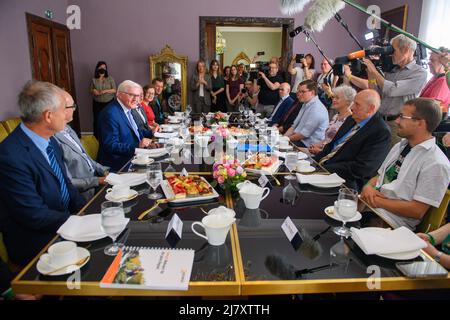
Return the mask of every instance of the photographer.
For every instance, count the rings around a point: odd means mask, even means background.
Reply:
[[[304,54],[298,54],[300,55],[293,56],[290,63],[288,67],[288,72],[291,76],[295,76],[294,84],[292,88],[291,95],[294,100],[296,97],[297,88],[300,82],[313,78],[315,74],[315,62],[314,57],[310,54],[302,55]],[[299,66],[295,66],[296,62],[300,64]]]
[[[397,66],[391,71],[386,72],[384,77],[370,59],[363,59],[363,62],[367,67],[368,80],[353,76],[349,67],[345,65],[345,75],[346,79],[356,86],[363,89],[369,88],[377,90],[380,94],[382,98],[381,105],[379,112],[390,127],[392,139],[391,144],[392,145],[400,141],[397,132],[398,128],[395,122],[399,115],[401,106],[405,102],[418,96],[420,92],[425,85],[427,78],[427,71],[420,66],[416,64],[414,56],[417,46],[416,42],[401,34],[391,39],[391,44],[394,50],[392,57],[392,63]]]
[[[258,101],[257,98],[258,96],[254,94],[253,89],[253,85],[252,81],[247,81],[246,80],[244,89],[241,90],[240,95],[240,100],[244,107],[254,109]]]
[[[284,82],[284,80],[282,76],[278,74],[278,65],[273,62],[269,64],[269,71],[267,76],[263,71],[259,71],[259,80],[254,79],[253,83],[254,89],[254,93],[259,91],[258,98],[259,101],[256,108],[256,112],[261,114],[262,117],[268,117],[272,112],[279,99],[278,91],[280,84]]]

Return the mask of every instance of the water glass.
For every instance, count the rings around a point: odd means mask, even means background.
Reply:
[[[159,163],[153,163],[147,166],[147,181],[150,186],[153,190],[153,193],[149,194],[148,198],[151,199],[155,200],[163,197],[160,193],[156,193],[156,189],[158,188],[162,181],[162,175],[161,164]]]
[[[287,152],[285,158],[285,165],[291,174],[285,177],[287,178],[285,179],[292,180],[296,179],[296,178],[293,174],[292,176],[292,171],[296,168],[298,160],[298,157],[297,152]]]
[[[112,239],[113,243],[104,248],[104,252],[106,255],[115,256],[120,250],[124,248],[124,245],[120,243],[116,243],[116,239],[124,229],[128,220],[125,219],[123,206],[122,202],[105,201],[101,205],[101,228],[105,234],[109,236]]]
[[[333,231],[337,234],[343,237],[348,237],[352,235],[349,229],[345,227],[346,222],[352,219],[357,213],[358,194],[356,190],[345,188],[341,188],[339,192],[338,199],[335,204],[335,214],[339,216],[343,223],[341,227],[334,228]]]

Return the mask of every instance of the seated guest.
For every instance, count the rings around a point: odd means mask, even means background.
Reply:
[[[450,269],[450,223],[447,224],[436,230],[427,234],[419,233],[418,236],[425,240],[428,244],[427,248],[422,249],[427,253],[443,266],[447,269]],[[441,245],[442,251],[440,251],[434,246]]]
[[[333,90],[333,102],[332,107],[337,113],[331,120],[327,129],[325,133],[325,139],[320,142],[316,144],[312,144],[307,150],[312,154],[317,154],[322,150],[325,145],[329,143],[333,139],[337,132],[348,116],[350,116],[351,112],[350,108],[356,95],[356,91],[351,86],[343,85],[338,87]]]
[[[289,137],[290,141],[300,147],[307,147],[324,139],[324,134],[329,122],[328,112],[320,101],[317,96],[317,85],[315,81],[309,80],[305,80],[299,84],[297,92],[298,99],[303,105],[292,125],[283,136]]]
[[[116,99],[105,108],[101,113],[99,118],[102,125],[100,133],[100,145],[98,157],[99,162],[110,167],[114,171],[120,170],[131,158],[135,152],[135,148],[146,148],[154,146],[149,138],[153,136],[152,131],[143,131],[138,128],[131,111],[136,108],[142,91],[140,85],[130,80],[126,80],[119,85]]]
[[[148,124],[153,132],[157,132],[160,130],[159,126],[156,122],[155,119],[155,115],[151,106],[151,105],[154,101],[155,97],[155,88],[151,85],[147,85],[143,87],[143,95],[144,95],[143,99],[140,104],[143,108],[146,115],[147,116]]]
[[[152,130],[148,123],[148,119],[145,111],[141,104],[142,104],[143,98],[143,91],[142,91],[138,100],[137,106],[131,110],[134,120],[136,123],[140,131],[152,131]]]
[[[279,121],[279,122],[272,126],[277,127],[280,134],[284,134],[292,125],[297,117],[300,110],[303,105],[303,103],[302,103],[297,100],[294,101],[294,102],[289,108]]]
[[[25,85],[18,97],[22,122],[0,145],[0,218],[5,244],[11,261],[18,266],[24,266],[39,253],[42,248],[54,237],[57,230],[68,218],[71,213],[77,213],[86,202],[71,183],[66,173],[61,150],[57,142],[52,136],[56,133],[64,129],[67,106],[63,90],[50,83],[35,81],[31,81]]]
[[[105,184],[105,178],[108,173],[109,169],[96,162],[88,155],[76,133],[68,124],[73,120],[73,114],[76,107],[74,103],[73,99],[69,93],[65,92],[66,110],[66,115],[65,119],[66,125],[63,130],[55,134],[55,137],[59,144],[63,152],[63,158],[67,170],[67,174],[72,184],[76,187],[83,197],[87,200],[91,199],[94,195],[97,187]]]
[[[156,123],[161,124],[167,123],[166,122],[166,117],[164,114],[163,106],[164,104],[162,100],[162,93],[164,88],[164,84],[162,79],[158,78],[154,78],[152,81],[152,85],[155,89],[155,95],[156,95],[154,99],[150,104],[154,113]]]
[[[315,158],[324,168],[333,173],[336,173],[346,180],[347,186],[356,190],[361,190],[365,182],[373,176],[385,158],[389,150],[390,142],[390,131],[378,112],[380,105],[380,96],[375,90],[367,89],[358,93],[355,98],[351,108],[352,116],[347,118],[340,128],[331,142],[325,145],[323,149]]]
[[[278,103],[275,107],[275,108],[268,120],[269,120],[268,125],[271,126],[277,123],[282,117],[293,103],[294,101],[295,100],[290,97],[290,89],[291,89],[289,84],[285,82],[280,85],[279,90],[280,101]]]
[[[401,109],[400,115],[396,122],[398,126],[398,135],[403,139],[393,147],[382,164],[378,171],[378,175],[372,178],[366,185],[362,191],[362,199],[381,214],[385,220],[395,227],[403,226],[413,229],[418,225],[430,206],[439,207],[450,182],[450,166],[449,161],[437,145],[432,133],[439,124],[442,114],[439,106],[435,101],[430,99],[419,98],[408,101]]]

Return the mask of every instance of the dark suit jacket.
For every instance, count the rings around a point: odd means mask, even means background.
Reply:
[[[336,173],[346,180],[346,186],[360,190],[366,181],[376,175],[378,169],[386,157],[389,151],[391,138],[390,134],[390,130],[378,112],[376,113],[365,126],[360,129],[351,139],[344,144],[334,157],[324,163],[324,167],[332,173]],[[332,147],[336,141],[352,128],[356,123],[352,117],[347,117],[334,138],[314,159],[318,161],[332,151]]]
[[[151,129],[148,124],[148,119],[146,114],[144,110],[141,106],[138,106],[138,107],[132,110],[132,114],[135,121],[139,129],[144,132],[147,131],[151,131]],[[144,118],[144,119],[140,116],[142,115]]]
[[[51,137],[50,142],[54,146],[56,158],[65,178],[70,196],[70,202],[69,211],[65,211],[62,201],[59,181],[45,157],[32,141],[23,131],[19,125],[0,145],[0,226],[8,252],[9,256],[14,263],[21,265],[28,263],[54,236],[58,228],[66,221],[70,214],[78,212],[86,202],[71,183],[67,175],[62,156],[61,149],[55,139]]]
[[[165,118],[161,101],[159,97],[155,96],[154,100],[150,103],[150,105],[155,115],[155,122],[159,124],[164,124],[165,122]]]
[[[294,99],[292,99],[289,95],[281,104],[277,111],[273,116],[271,120],[268,124],[271,126],[274,124],[278,123],[286,112],[289,110],[290,106],[294,103]]]
[[[144,137],[151,138],[153,135],[152,131],[142,131],[138,127],[139,137],[137,137],[126,115],[118,101],[114,100],[106,107],[101,112],[99,116],[100,139],[99,144],[98,162],[109,167],[114,171],[120,170],[131,158],[135,152],[135,148],[138,148],[140,142]]]

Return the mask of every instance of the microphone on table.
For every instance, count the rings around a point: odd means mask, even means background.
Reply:
[[[298,269],[288,261],[286,257],[275,253],[267,256],[265,260],[265,265],[271,274],[282,280],[295,280],[301,278],[303,274],[312,273],[323,270],[328,269],[335,267],[335,264],[329,264],[313,268]]]
[[[306,16],[304,25],[311,31],[322,31],[326,23],[330,20],[341,10],[345,8],[345,3],[341,0],[316,0],[311,7],[309,11]]]
[[[310,2],[312,0],[280,0],[280,9],[283,14],[288,15],[292,15],[296,13],[301,12],[306,4]]]

